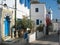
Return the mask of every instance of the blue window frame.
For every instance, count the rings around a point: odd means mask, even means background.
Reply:
[[[19,0],[20,4],[25,4],[23,5],[29,9],[30,9],[30,0]]]
[[[48,14],[51,14],[49,11]]]
[[[36,20],[36,25],[39,25],[39,19]]]
[[[35,12],[39,12],[39,9],[37,8],[35,8]]]
[[[23,4],[25,0],[19,0],[21,4]]]
[[[40,20],[40,23],[42,23],[42,20]]]

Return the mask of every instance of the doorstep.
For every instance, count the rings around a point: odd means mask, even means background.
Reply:
[[[11,44],[19,41],[19,39],[17,38],[13,39],[15,38],[10,38],[10,39],[2,42],[2,44]]]

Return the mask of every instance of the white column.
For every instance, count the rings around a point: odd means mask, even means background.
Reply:
[[[44,26],[44,35],[46,35],[46,26]]]
[[[18,38],[18,29],[16,32],[16,38]]]
[[[50,9],[51,15],[50,13],[51,17],[51,21],[53,17],[52,14],[52,9],[50,7]]]
[[[13,38],[15,38],[14,35],[15,28],[14,30],[13,28],[12,37]]]

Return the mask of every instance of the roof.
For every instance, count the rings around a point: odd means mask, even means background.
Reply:
[[[32,4],[36,4],[41,2],[35,1],[33,2],[30,3]]]
[[[45,2],[41,2],[43,3],[36,1],[30,3],[33,4],[47,4]]]

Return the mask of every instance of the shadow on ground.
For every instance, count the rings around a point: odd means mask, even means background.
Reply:
[[[29,43],[25,44],[22,45],[51,45],[49,44],[38,44],[34,43],[36,44],[31,43],[27,44]],[[15,45],[13,44],[0,44],[1,45]]]
[[[55,34],[47,35],[44,36],[39,39],[36,40],[48,41],[55,42],[59,42],[59,36],[56,32]]]
[[[37,40],[40,41],[42,40],[43,41],[48,41],[55,42],[59,42],[59,37],[57,33],[53,34],[52,34],[44,36]],[[41,44],[35,43],[28,43],[24,44],[24,43],[21,44],[21,41],[20,43],[21,39],[20,41],[15,42],[11,44],[2,44],[4,43],[0,44],[1,45],[50,45],[52,44],[43,44],[39,43]]]

